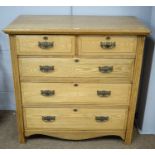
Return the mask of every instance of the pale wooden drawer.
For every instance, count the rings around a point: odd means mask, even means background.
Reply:
[[[16,38],[16,42],[17,54],[22,55],[74,55],[75,47],[75,38],[74,36],[66,35],[17,35]]]
[[[73,105],[77,103],[80,104],[92,104],[97,105],[95,104],[107,105],[111,106],[112,105],[127,105],[129,104],[129,100],[131,88],[131,84],[111,84],[91,83],[80,83],[76,84],[72,83],[21,83],[22,97],[22,101],[23,105],[28,106],[40,105],[41,106],[57,104],[73,104]]]
[[[107,36],[85,36],[83,35],[78,37],[78,44],[79,54],[82,55],[116,55],[114,54],[123,55],[135,55],[137,42],[137,37],[135,36],[110,36],[110,38]]]
[[[82,59],[62,58],[20,58],[19,61],[20,76],[23,77],[29,77],[27,76],[34,77],[53,77],[51,78],[64,77],[75,77],[88,78],[86,77],[95,78],[128,78],[130,81],[132,78],[134,62],[134,59],[86,59],[80,58]]]
[[[56,129],[60,130],[63,129],[63,130],[67,129],[78,130],[78,129],[83,130],[122,130],[126,128],[127,111],[129,110],[125,109],[107,109],[109,108],[102,109],[98,109],[94,107],[95,108],[88,108],[90,109],[84,108],[80,108],[76,109],[70,108],[24,108],[24,117],[25,121],[24,121],[26,130],[27,129],[50,129],[48,130]]]

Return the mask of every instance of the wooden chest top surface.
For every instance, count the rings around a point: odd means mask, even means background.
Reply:
[[[76,34],[80,33],[85,34],[89,33],[94,34],[126,34],[131,35],[129,34],[142,35],[146,35],[150,33],[150,30],[135,17],[131,17],[115,16],[61,16],[41,15],[23,15],[21,16],[20,16],[15,20],[7,27],[6,27],[4,31],[9,34],[50,34],[54,33],[59,34]]]

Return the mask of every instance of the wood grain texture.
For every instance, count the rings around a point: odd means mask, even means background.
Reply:
[[[85,34],[125,34],[134,35],[132,34],[139,35],[146,35],[150,33],[150,30],[146,27],[135,17],[112,16],[61,16],[33,15],[29,15],[27,16],[20,16],[13,22],[7,27],[3,30],[7,33],[10,34],[63,34],[80,34],[78,33]]]
[[[133,129],[135,113],[137,101],[138,92],[140,79],[141,70],[143,57],[143,53],[145,37],[139,37],[138,40],[137,51],[135,63],[133,79],[132,91],[131,92],[130,103],[129,108],[128,121],[126,134],[125,141],[128,144],[130,144],[132,139]]]
[[[109,53],[114,55],[124,53],[135,53],[136,51],[137,37],[135,36],[109,36],[102,35],[98,36],[92,35],[94,36],[88,35],[81,35],[83,36],[79,36],[78,39],[79,55],[104,55],[105,53]],[[105,43],[106,42],[110,42],[115,43],[115,47],[110,49],[106,49],[101,47],[101,42]],[[108,36],[108,40],[107,38]]]
[[[74,55],[75,51],[75,37],[70,35],[18,35],[16,36],[17,50],[17,54],[20,55]],[[40,42],[46,42],[53,43],[53,47],[47,49],[43,49],[38,46],[39,41]],[[46,41],[44,38],[44,37],[48,38]]]
[[[94,108],[94,107],[98,109],[120,109],[125,108],[123,109],[128,109],[129,105],[115,104],[115,105],[104,103],[106,104],[97,104],[93,105],[95,104],[82,103],[84,104],[78,103],[75,104],[73,101],[73,103],[67,104],[68,103],[64,104],[60,104],[54,103],[53,104],[49,103],[45,103],[41,105],[42,104],[27,104],[23,105],[23,108],[63,108],[65,107],[75,109],[81,108],[85,108],[89,109],[90,108]]]
[[[120,104],[124,105],[128,105],[129,101],[131,86],[130,84],[110,84],[86,83],[88,84],[83,83],[79,83],[78,86],[74,86],[74,84],[72,83],[22,83],[21,85],[22,93],[22,97],[23,105],[39,104],[41,105],[45,103],[53,103],[68,104],[72,103],[77,104],[75,103],[81,104],[85,103],[90,104],[103,104],[104,106],[104,103],[111,105],[116,105],[116,104],[120,105]],[[101,91],[103,90],[107,91],[111,91],[111,95],[106,97],[101,97],[97,95],[97,90]],[[41,90],[54,90],[55,92],[56,93],[52,96],[42,96],[41,94]]]
[[[83,78],[128,78],[131,82],[132,76],[134,63],[134,59],[91,59],[75,58],[71,59],[65,58],[38,58],[40,59],[34,58],[20,58],[19,60],[20,76],[23,77],[29,77],[27,76],[36,77],[49,77],[58,78],[56,77],[64,78],[68,78],[72,77],[72,78],[76,77]],[[54,71],[48,72],[41,72],[40,70],[40,66],[54,66]],[[99,71],[99,67],[106,67],[104,66],[112,67],[114,67],[113,68],[112,72],[108,73],[103,73]],[[78,62],[75,61],[78,60]]]
[[[66,83],[95,83],[116,84],[132,84],[132,79],[128,78],[130,77],[124,78],[125,77],[121,78],[108,78],[110,77],[104,78],[85,78],[75,77],[71,78],[69,77],[63,78],[65,77],[61,78],[57,77],[56,78],[46,77],[41,76],[43,77],[26,76],[28,77],[20,77],[20,81],[23,82],[28,82],[37,83],[41,82],[48,83],[63,83],[61,82]]]
[[[16,42],[14,41],[16,41],[15,36],[10,35],[10,39],[11,53],[12,62],[13,70],[14,87],[15,94],[16,98],[16,112],[17,122],[19,137],[19,142],[21,143],[25,143],[24,127],[23,124],[24,123],[23,118],[23,114],[21,94],[20,84],[19,75],[19,69],[16,51],[16,45],[15,47]]]
[[[10,34],[10,39],[15,89],[17,113],[17,121],[19,133],[19,140],[22,144],[25,140],[25,137],[35,134],[42,134],[65,139],[79,140],[110,135],[116,135],[121,137],[127,144],[131,144],[134,119],[138,92],[144,44],[145,36],[149,34],[150,30],[144,26],[141,22],[134,17],[114,17],[110,16],[106,17],[92,16],[20,16],[3,31]],[[50,43],[54,41],[54,47],[45,50],[38,47],[38,42],[45,41],[45,35]],[[102,49],[100,45],[100,41],[107,42],[115,42],[116,46],[111,49]],[[98,66],[113,66],[113,71],[107,74],[99,72]],[[42,116],[47,116],[50,115],[56,115],[56,121],[48,123],[42,121]],[[40,72],[40,65],[44,66],[54,66],[54,71],[49,73]],[[97,90],[101,90],[112,91],[109,97],[101,97],[97,95]],[[99,115],[109,116],[109,120],[105,122],[96,122],[95,117]],[[55,94],[50,97],[41,95],[41,90],[54,90]],[[78,58],[78,62],[74,61]]]
[[[74,109],[70,108],[24,108],[24,112],[25,126],[26,129],[48,129],[53,130],[51,129],[60,130],[64,129],[63,130],[67,129],[72,130],[124,130],[126,127],[127,109],[97,109],[94,107],[93,109],[79,108],[75,113]],[[45,122],[42,120],[42,116],[55,116],[55,121],[49,122]],[[96,115],[97,116],[104,116],[109,117],[109,120],[108,120],[104,122],[99,122],[95,120]]]
[[[80,130],[75,131],[63,130],[60,131],[56,130],[49,130],[45,129],[47,130],[25,130],[25,134],[27,137],[35,134],[40,134],[54,137],[63,139],[72,140],[83,140],[93,138],[99,137],[112,135],[115,136],[120,136],[124,141],[125,134],[125,130],[96,130],[92,131],[94,130],[89,131],[85,130],[80,131]]]
[[[48,55],[44,54],[40,55],[26,55],[26,52],[25,55],[18,55],[18,58],[43,58],[41,57],[48,58],[90,58],[105,59],[135,59],[136,55],[137,54],[132,52],[128,53],[116,53],[118,54],[111,53],[107,52],[109,53],[105,53],[102,55],[78,55],[77,50],[75,54],[76,55]]]

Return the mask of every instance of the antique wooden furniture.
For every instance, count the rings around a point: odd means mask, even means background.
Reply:
[[[139,21],[134,17],[108,17],[86,16],[20,16],[3,31],[9,34],[10,40],[16,99],[17,111],[17,118],[19,133],[19,139],[22,144],[26,137],[35,134],[41,134],[48,135],[65,139],[78,140],[87,139],[107,135],[113,135],[120,136],[127,144],[131,143],[135,110],[143,55],[143,51],[145,36],[149,34],[149,30]]]

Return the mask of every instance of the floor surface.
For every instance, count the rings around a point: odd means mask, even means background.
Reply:
[[[80,141],[72,141],[64,140],[53,138],[46,136],[40,136],[42,135],[34,136],[28,138],[26,144],[19,144],[17,131],[16,124],[15,112],[9,111],[0,111],[0,148],[3,149],[23,149],[21,148],[30,149],[34,148],[47,149],[97,149],[127,149],[125,148],[140,149],[144,148],[147,149],[151,149],[155,148],[155,135],[141,135],[135,130],[132,144],[131,145],[127,145],[123,143],[121,139],[116,137],[105,137],[88,140]]]

